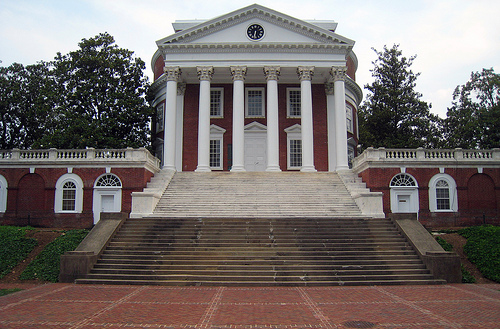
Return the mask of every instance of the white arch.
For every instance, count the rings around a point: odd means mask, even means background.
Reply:
[[[96,224],[100,219],[100,212],[121,212],[122,200],[122,182],[118,176],[110,173],[107,173],[100,176],[95,180],[93,194],[93,202],[94,224]]]
[[[418,184],[416,179],[412,175],[405,173],[399,173],[391,179],[390,187],[391,213],[418,213],[419,209],[419,205]]]
[[[54,210],[55,213],[81,213],[83,209],[83,182],[81,178],[77,175],[72,173],[68,173],[61,176],[56,183],[55,197]],[[74,210],[63,210],[63,187],[66,182],[72,182],[76,185],[75,208]]]
[[[0,212],[4,212],[6,211],[7,201],[7,192],[8,184],[6,179],[1,175],[0,176]]]
[[[456,183],[452,176],[444,173],[439,173],[432,177],[429,182],[429,208],[431,212],[458,212],[458,199],[457,192]],[[449,192],[449,207],[446,209],[438,209],[436,189],[438,181],[443,181],[447,183]]]

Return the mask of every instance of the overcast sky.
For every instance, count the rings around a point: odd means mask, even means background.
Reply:
[[[423,94],[423,100],[432,103],[432,111],[445,118],[447,108],[451,105],[453,91],[457,85],[464,84],[469,78],[471,72],[493,67],[500,74],[500,1],[496,0],[327,0],[249,0],[141,0],[0,0],[0,65],[7,66],[14,62],[26,65],[53,59],[57,52],[66,53],[77,49],[81,39],[93,37],[102,32],[107,32],[114,36],[118,46],[131,50],[148,64],[147,75],[152,77],[150,62],[156,48],[155,41],[174,33],[171,22],[188,19],[210,19],[257,2],[262,5],[300,19],[334,20],[338,22],[337,33],[355,41],[354,51],[359,59],[357,82],[361,87],[372,81],[370,69],[376,56],[371,47],[381,51],[385,45],[399,44],[404,56],[418,55],[412,67],[413,71],[422,73],[417,81],[417,90]]]

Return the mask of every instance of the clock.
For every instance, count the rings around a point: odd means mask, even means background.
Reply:
[[[247,29],[247,37],[252,40],[255,41],[257,41],[263,38],[264,36],[264,28],[259,24],[251,24]]]

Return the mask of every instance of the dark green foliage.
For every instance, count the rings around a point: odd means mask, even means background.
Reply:
[[[445,251],[452,251],[453,249],[453,245],[449,243],[441,237],[437,236],[436,239],[436,240],[441,246]]]
[[[463,265],[461,265],[462,279],[462,283],[476,283],[476,280],[473,275],[472,276]]]
[[[441,119],[437,116],[430,113],[430,105],[421,100],[422,95],[414,90],[418,74],[413,73],[410,68],[416,56],[404,57],[397,44],[390,49],[384,46],[384,50],[380,52],[374,49],[378,57],[373,63],[375,67],[371,71],[375,81],[365,87],[369,92],[358,112],[360,129],[360,143],[365,147],[410,148],[426,147],[431,148],[439,146],[441,139]]]
[[[88,230],[69,230],[46,246],[33,262],[29,264],[25,271],[21,274],[20,279],[24,280],[35,279],[44,281],[57,282],[60,269],[60,256],[67,251],[75,250],[76,248],[88,233]]]
[[[500,227],[489,225],[483,225],[459,230],[458,233],[466,238],[467,242],[464,247],[464,251],[471,262],[475,264],[484,277],[497,282],[500,282]]]
[[[20,291],[22,291],[22,289],[18,288],[13,288],[11,289],[0,289],[0,297],[3,296],[14,293]]]
[[[454,92],[453,97],[452,107],[448,109],[445,125],[446,146],[450,148],[458,147],[468,149],[488,149],[500,146],[500,74],[496,74],[493,69],[483,69],[482,72],[472,72],[470,80],[465,84],[457,87]]]
[[[9,67],[0,67],[0,149],[23,148],[110,148],[143,147],[148,145],[150,117],[153,109],[146,102],[146,92],[149,85],[147,77],[143,75],[145,64],[140,58],[133,58],[133,52],[114,45],[114,38],[106,33],[79,42],[79,49],[66,55],[58,53],[53,61],[24,67],[19,64],[14,64]]]
[[[25,237],[26,231],[32,228],[26,227],[0,226],[0,279],[6,275],[31,252],[38,242],[34,239]]]

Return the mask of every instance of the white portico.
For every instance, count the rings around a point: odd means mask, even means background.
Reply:
[[[176,33],[157,42],[158,49],[152,61],[156,70],[153,88],[156,92],[155,104],[164,112],[160,126],[163,130],[162,155],[164,168],[202,172],[226,168],[234,172],[252,170],[277,171],[295,169],[307,172],[316,172],[318,160],[321,171],[336,171],[348,169],[348,137],[357,140],[355,124],[356,110],[362,96],[360,88],[348,74],[350,65],[353,76],[357,60],[352,51],[354,42],[335,33],[336,23],[321,21],[306,22],[258,5],[252,5],[207,21],[182,21],[173,23]],[[213,132],[222,132],[220,139],[214,137]],[[196,121],[191,113],[196,106]],[[349,118],[353,127],[349,136]],[[196,157],[191,153],[195,147]]]

